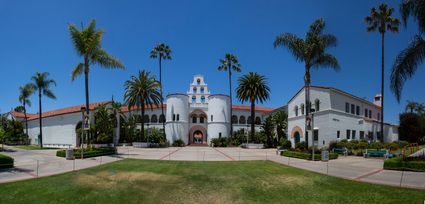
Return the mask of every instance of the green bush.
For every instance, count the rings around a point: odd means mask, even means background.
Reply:
[[[394,157],[396,158],[391,158],[386,160],[384,163],[384,169],[394,170],[398,170],[417,171],[425,171],[425,161],[405,161],[400,157]]]
[[[84,149],[84,150],[83,154],[84,158],[96,157],[98,156],[111,155],[116,153],[116,149],[115,148],[111,148],[107,147],[109,148],[102,148]],[[74,149],[74,157],[77,158],[81,158],[81,149]],[[61,157],[65,157],[66,155],[66,154],[65,150],[59,150],[56,152],[56,156]]]
[[[383,144],[380,142],[374,142],[368,145],[368,149],[375,149],[379,150],[384,148]]]
[[[288,140],[284,138],[281,138],[279,143],[280,149],[291,149],[292,145],[291,146],[291,141]]]
[[[0,169],[3,168],[10,168],[14,166],[14,159],[8,156],[0,154]]]
[[[211,142],[214,146],[215,147],[227,147],[228,145],[228,139],[225,137],[220,137],[216,138],[213,138],[211,141]]]
[[[295,144],[295,148],[301,150],[299,151],[303,151],[307,149],[307,145],[305,141],[303,141]]]
[[[312,159],[312,155],[313,154],[309,153],[294,151],[282,151],[281,154],[283,156],[297,158],[301,159],[310,160]],[[338,154],[334,153],[329,153],[329,159],[331,160],[336,159],[338,158]],[[315,160],[321,160],[321,154],[315,154],[314,157]]]
[[[185,145],[184,141],[182,139],[178,139],[174,141],[172,145],[174,147],[184,147]]]

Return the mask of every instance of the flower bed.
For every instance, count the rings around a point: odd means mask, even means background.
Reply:
[[[422,160],[413,160],[409,161],[407,160],[403,160],[403,158],[399,157],[394,157],[396,158],[387,159],[384,163],[384,169],[394,170],[398,170],[417,171],[425,171],[425,160],[421,161]]]
[[[116,149],[114,148],[95,148],[93,149],[84,149],[83,156],[85,158],[95,157],[100,156],[108,155],[112,155],[116,153]],[[81,149],[74,149],[74,157],[77,158],[81,158]],[[56,152],[56,156],[61,157],[65,157],[66,155],[66,154],[65,150],[59,150]]]
[[[0,169],[3,168],[12,168],[14,165],[14,159],[8,156],[0,154]]]

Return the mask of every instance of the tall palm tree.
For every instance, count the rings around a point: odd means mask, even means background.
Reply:
[[[169,46],[163,43],[161,43],[152,49],[150,57],[153,59],[154,59],[158,58],[159,62],[159,81],[161,85],[163,84],[162,81],[162,60],[171,60],[171,52],[172,52]],[[162,85],[160,89],[161,99],[161,114],[164,115],[163,98],[163,92]],[[164,134],[165,134],[165,120],[162,122]]]
[[[384,69],[384,39],[386,31],[393,32],[398,32],[398,28],[400,23],[399,19],[392,17],[392,14],[394,10],[393,8],[388,8],[387,4],[381,4],[377,10],[374,6],[371,10],[370,16],[365,17],[365,22],[367,25],[367,32],[373,32],[378,31],[381,35],[381,93],[381,118],[377,118],[380,120],[380,131],[381,137],[383,137],[384,115]]]
[[[305,93],[306,115],[305,130],[307,133],[307,128],[308,120],[311,120],[310,115],[311,108],[310,97],[310,86],[311,82],[310,71],[311,68],[331,68],[339,72],[340,66],[336,57],[331,54],[326,52],[328,47],[335,47],[337,44],[337,38],[330,34],[324,34],[323,31],[325,27],[325,21],[322,19],[318,19],[311,24],[309,30],[306,35],[305,39],[299,38],[293,34],[289,33],[284,33],[277,36],[274,42],[274,47],[285,47],[289,50],[296,60],[305,64],[305,70],[304,83]]]
[[[220,59],[220,65],[218,68],[219,71],[224,71],[228,72],[229,81],[229,85],[230,105],[230,118],[234,117],[233,116],[232,111],[232,91],[233,93],[232,86],[232,79],[231,81],[232,75],[232,71],[239,72],[241,72],[241,65],[240,65],[236,56],[230,53],[226,53],[224,58],[222,59]],[[230,137],[233,133],[233,124],[231,119],[230,122],[231,123],[230,130]]]
[[[416,72],[418,68],[422,64],[425,59],[425,40],[424,36],[425,30],[425,0],[409,0],[403,2],[400,6],[400,11],[404,25],[407,26],[407,18],[412,17],[418,24],[419,33],[415,36],[406,48],[399,53],[392,68],[391,77],[391,90],[394,94],[398,102],[400,102],[401,94],[403,86],[406,80],[411,78]]]
[[[251,103],[251,138],[254,138],[255,132],[255,103],[258,102],[262,103],[270,98],[270,89],[267,82],[267,78],[264,76],[254,72],[249,72],[248,74],[244,75],[238,79],[238,86],[236,90],[237,94],[237,98],[243,103],[243,102],[247,101]]]
[[[71,76],[71,80],[73,81],[80,75],[84,72],[85,80],[85,87],[86,109],[87,115],[89,115],[89,76],[90,66],[97,64],[101,66],[101,67],[113,69],[114,68],[124,69],[124,65],[116,58],[108,54],[101,46],[103,36],[104,32],[102,29],[96,29],[96,22],[93,18],[87,27],[80,29],[78,29],[76,25],[72,24],[69,25],[69,30],[72,42],[76,51],[79,56],[83,57],[84,62],[77,65],[73,70]]]
[[[125,102],[129,108],[135,106],[140,108],[141,114],[141,139],[144,138],[144,121],[143,119],[145,115],[145,105],[153,109],[153,105],[158,105],[161,101],[161,97],[160,90],[161,86],[160,82],[155,79],[148,71],[143,70],[139,72],[138,76],[132,76],[131,79],[126,81],[124,87],[125,85],[125,91],[124,98]]]
[[[33,82],[29,85],[33,88],[31,89],[38,92],[39,104],[39,132],[40,130],[39,137],[40,147],[42,148],[43,147],[42,136],[42,97],[43,95],[47,97],[52,99],[56,99],[56,97],[50,88],[51,88],[51,84],[52,85],[56,86],[56,82],[53,80],[48,78],[49,74],[48,72],[42,72],[44,73],[36,72],[36,74],[30,78]]]
[[[419,104],[416,102],[407,100],[407,103],[405,109],[406,113],[409,109],[410,113],[413,113],[417,108]]]
[[[19,103],[20,101],[23,107],[23,109],[25,120],[25,125],[26,135],[28,135],[28,124],[26,108],[27,104],[30,108],[31,104],[31,100],[30,102],[29,97],[33,92],[33,88],[31,84],[26,84],[26,85],[19,87],[20,92],[19,99]]]

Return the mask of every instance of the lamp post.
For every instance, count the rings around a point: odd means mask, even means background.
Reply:
[[[151,124],[147,123],[147,147],[149,147],[149,135],[150,131],[149,126]]]
[[[84,140],[85,124],[86,109],[83,105],[83,107],[81,107],[82,117],[81,134],[81,159],[83,159],[84,155],[84,150],[83,152],[84,146]]]

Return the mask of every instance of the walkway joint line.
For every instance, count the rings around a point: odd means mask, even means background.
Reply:
[[[183,148],[178,148],[180,149],[175,150],[160,158],[159,159],[159,160],[163,160],[168,157],[169,157],[176,152],[182,149]]]
[[[222,154],[226,157],[230,159],[232,161],[234,161],[234,159],[230,156],[219,150],[215,148],[213,148],[213,149]]]
[[[359,176],[353,179],[356,180],[360,180],[367,177],[371,176],[378,173],[382,172],[384,169],[379,169],[372,171],[365,174]]]

